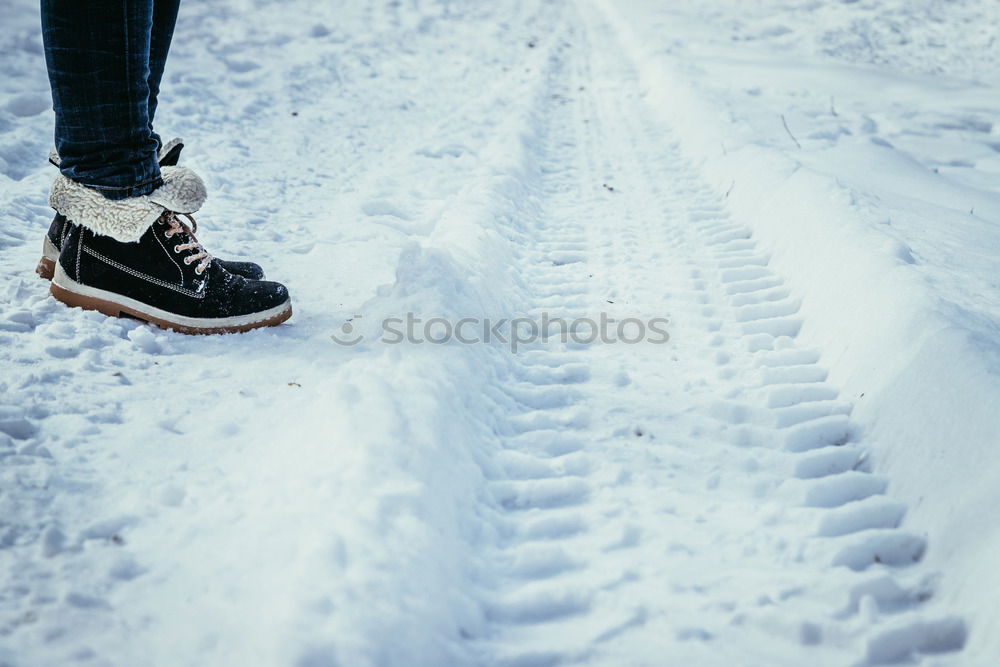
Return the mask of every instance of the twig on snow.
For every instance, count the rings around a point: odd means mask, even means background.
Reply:
[[[785,129],[788,134],[798,148],[801,150],[802,146],[792,133],[783,114],[781,114],[781,119],[783,123]]]

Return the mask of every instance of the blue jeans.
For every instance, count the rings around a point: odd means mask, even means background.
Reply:
[[[181,0],[40,0],[44,48],[56,119],[55,143],[61,162],[60,170],[66,177],[99,191],[109,199],[121,199],[148,194],[162,184],[157,158],[160,141],[152,126],[162,76]]]

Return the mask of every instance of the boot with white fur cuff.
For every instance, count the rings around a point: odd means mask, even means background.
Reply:
[[[45,280],[51,280],[56,270],[56,262],[59,258],[59,251],[73,225],[60,213],[56,213],[42,241],[42,255],[34,271]],[[253,262],[243,262],[232,260],[218,259],[225,270],[252,280],[264,280],[264,270],[260,265]],[[172,139],[160,149],[159,160],[161,173],[165,167],[175,167],[185,144],[181,139]],[[61,161],[54,148],[49,156],[49,162],[58,167]]]
[[[45,280],[51,280],[54,274],[59,251],[72,226],[65,216],[57,211],[42,242],[42,255],[36,267],[36,273]],[[262,280],[266,277],[263,269],[258,264],[251,262],[218,259],[224,268],[230,272],[253,280]],[[168,178],[176,178],[167,167],[174,168],[184,145],[180,139],[174,139],[163,146],[160,152],[159,159],[161,173],[165,171]],[[57,187],[60,192],[58,196],[61,201],[66,197],[62,190],[72,190],[73,186],[82,187],[74,183],[64,183],[57,180]],[[57,167],[60,162],[58,155],[53,152],[49,159]]]
[[[287,289],[279,283],[245,278],[228,272],[218,259],[213,258],[195,238],[196,225],[190,215],[204,200],[204,186],[195,174],[186,169],[180,173],[165,169],[165,185],[148,196],[114,201],[105,199],[100,193],[75,184],[53,187],[52,206],[71,223],[62,244],[51,285],[52,296],[68,305],[98,311],[111,316],[135,318],[184,333],[231,333],[280,324],[291,316],[291,304]]]

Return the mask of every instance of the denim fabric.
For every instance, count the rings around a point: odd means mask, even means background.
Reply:
[[[61,161],[61,172],[70,179],[97,190],[110,199],[121,199],[150,193],[162,184],[156,155],[161,141],[152,129],[160,83],[176,20],[179,0],[41,0],[43,39],[56,119],[55,142]]]

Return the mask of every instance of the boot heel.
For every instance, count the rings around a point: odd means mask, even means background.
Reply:
[[[56,262],[58,258],[58,251],[46,235],[43,241],[43,254],[38,263],[35,270],[38,275],[43,279],[51,281],[54,275]]]
[[[85,310],[94,310],[111,317],[120,317],[123,313],[122,309],[118,304],[98,298],[85,295],[62,286],[60,281],[72,286],[73,282],[59,266],[56,270],[61,274],[57,280],[54,276],[50,285],[50,292],[55,299],[71,307],[78,307]]]

